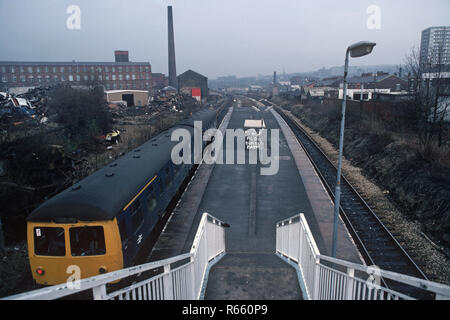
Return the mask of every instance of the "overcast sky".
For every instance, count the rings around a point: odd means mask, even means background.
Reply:
[[[255,76],[259,74],[269,74],[276,70],[281,73],[284,69],[287,73],[311,71],[321,68],[342,65],[346,47],[355,41],[368,40],[378,43],[372,55],[350,61],[354,65],[400,64],[413,45],[420,45],[421,30],[431,26],[450,25],[450,0],[312,0],[90,0],[0,0],[0,60],[27,61],[114,61],[113,50],[130,50],[130,61],[150,61],[153,72],[167,73],[167,5],[173,5],[177,74],[192,69],[212,79],[222,75]],[[81,8],[81,30],[69,30],[65,22],[69,17],[65,9],[73,4]],[[368,29],[367,22],[371,15],[366,12],[370,5],[377,5],[381,11],[380,29]]]

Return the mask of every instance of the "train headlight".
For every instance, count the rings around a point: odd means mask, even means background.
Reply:
[[[45,271],[42,267],[38,267],[36,270],[36,272],[38,275],[43,276],[45,273]]]
[[[99,269],[99,273],[102,274],[106,273],[107,271],[106,267],[100,267]]]

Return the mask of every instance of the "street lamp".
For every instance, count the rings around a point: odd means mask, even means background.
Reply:
[[[364,56],[370,54],[376,45],[376,43],[362,41],[354,44],[348,47],[346,53],[344,75],[343,92],[342,115],[340,131],[339,149],[338,168],[336,185],[335,192],[334,222],[333,229],[332,257],[336,257],[337,237],[338,225],[340,202],[340,193],[341,171],[342,164],[343,144],[344,138],[345,116],[346,105],[347,95],[347,80],[349,61],[349,55],[355,58]]]

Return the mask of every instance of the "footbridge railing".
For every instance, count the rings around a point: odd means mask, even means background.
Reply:
[[[209,267],[225,255],[225,230],[226,224],[204,212],[190,252],[172,258],[140,265],[89,278],[36,290],[4,298],[8,300],[45,300],[58,299],[76,294],[92,292],[93,299],[98,300],[195,300],[200,299]],[[123,282],[132,277],[131,283],[122,288],[116,288]],[[116,289],[108,290],[108,284],[118,282],[120,283],[112,285]]]
[[[300,281],[305,298],[315,300],[413,300],[414,298],[380,285],[380,278],[387,279],[430,292],[437,299],[450,299],[450,286],[380,269],[374,266],[365,266],[326,256],[321,255],[303,213],[276,224],[276,254],[284,260],[295,263],[298,268]]]

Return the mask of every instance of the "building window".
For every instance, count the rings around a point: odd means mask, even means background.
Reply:
[[[25,75],[21,75],[20,78],[21,82],[25,82],[26,78],[25,80]]]
[[[112,72],[115,72],[115,67],[113,66],[112,68]]]
[[[22,66],[20,66],[20,72],[24,72],[24,67]]]
[[[101,81],[102,81],[102,77],[101,73],[98,77],[98,80]]]
[[[61,75],[61,81],[63,81],[63,82],[67,80],[65,78],[64,75]]]
[[[38,67],[40,66],[36,67],[36,72],[39,73],[40,73],[40,67]]]
[[[109,70],[108,66],[105,66],[105,72],[109,72]]]
[[[57,68],[55,67],[52,68],[54,74],[55,73],[57,72]]]
[[[6,75],[3,75],[2,80],[4,83],[8,82],[8,79]]]
[[[49,72],[49,68],[47,65],[45,68],[45,72],[48,73]]]
[[[114,73],[112,76],[112,80],[115,81],[116,80],[116,76]]]
[[[126,74],[125,77],[126,80],[130,80],[130,75],[128,74]]]
[[[15,67],[13,66],[11,66],[11,73],[15,73]]]
[[[2,65],[1,70],[3,73],[6,73],[6,69],[4,65],[3,67]]]
[[[119,74],[119,79],[120,81],[124,79],[123,78],[122,74]]]
[[[54,75],[54,81],[57,82],[58,80],[58,76],[56,75]]]
[[[31,75],[29,76],[28,77],[28,82],[33,82],[33,76]]]
[[[32,73],[33,72],[33,68],[32,67],[28,67],[28,69],[27,67],[28,73]]]
[[[108,81],[109,81],[109,74],[106,74],[105,76],[105,80]]]
[[[17,80],[17,79],[16,75],[12,75],[12,82],[16,82]]]
[[[145,71],[148,72],[149,72],[149,66],[145,66]]]
[[[76,81],[78,81],[79,83],[80,79],[80,75],[76,75]]]
[[[73,80],[73,75],[69,75],[68,78],[68,79],[71,83]]]
[[[63,73],[64,71],[64,67],[60,67],[60,72]]]
[[[132,74],[132,80],[136,80],[136,75],[134,74]]]
[[[84,75],[83,78],[85,81],[88,81],[88,76],[86,75]]]

